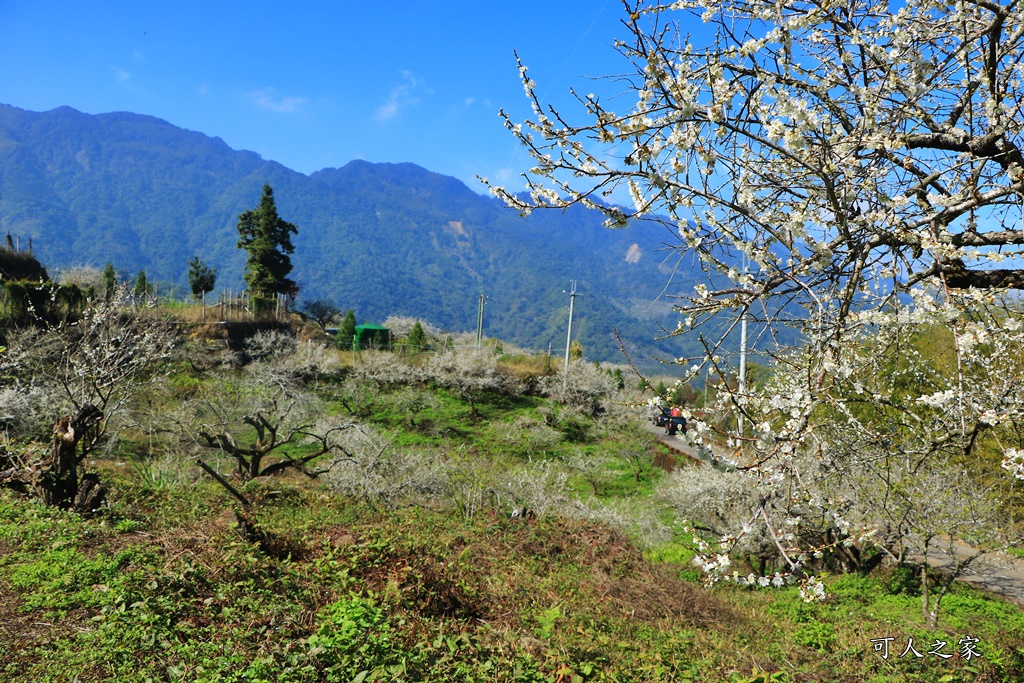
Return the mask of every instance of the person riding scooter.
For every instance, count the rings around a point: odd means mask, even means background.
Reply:
[[[666,433],[669,435],[675,435],[680,428],[685,435],[687,427],[686,421],[680,408],[675,405],[669,412],[669,417],[666,426]]]

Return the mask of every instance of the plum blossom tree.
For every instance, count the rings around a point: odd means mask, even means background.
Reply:
[[[725,307],[749,306],[766,295],[811,294],[829,320],[838,323],[867,278],[885,270],[897,291],[929,279],[940,279],[950,288],[1024,287],[1024,273],[1017,269],[984,270],[973,266],[997,255],[982,248],[1024,245],[1019,225],[1024,161],[1017,143],[1022,129],[1020,10],[1016,4],[966,0],[952,9],[929,0],[914,0],[894,15],[864,1],[758,3],[687,0],[670,4],[625,1],[631,37],[617,46],[636,72],[623,78],[638,97],[628,112],[614,113],[595,95],[579,97],[590,121],[571,125],[555,110],[544,111],[524,66],[519,66],[536,118],[524,124],[505,122],[538,162],[527,175],[532,201],[497,187],[495,192],[520,209],[581,203],[604,212],[613,226],[641,217],[668,223],[708,265],[728,273],[740,252],[759,268],[720,290],[698,291],[685,308],[696,321]],[[691,45],[676,30],[680,12],[696,12],[718,32],[715,44],[702,50]],[[595,201],[624,186],[634,201],[633,211]]]
[[[0,462],[0,484],[26,491],[34,489],[45,504],[89,512],[100,506],[107,492],[96,473],[82,473],[88,460],[107,440],[108,435],[119,431],[122,412],[147,381],[152,369],[169,355],[174,339],[171,327],[151,306],[132,305],[127,288],[120,286],[109,292],[105,298],[91,302],[78,319],[65,321],[48,330],[14,336],[17,347],[0,364],[0,397],[18,397],[3,417],[24,431],[38,431],[44,415],[63,414],[52,426],[50,455],[37,460],[23,458],[18,462]]]
[[[763,388],[725,387],[721,399],[740,419],[715,440],[712,426],[691,418],[693,437],[757,476],[759,494],[750,522],[765,525],[793,580],[831,548],[872,542],[879,520],[866,508],[855,526],[843,514],[849,503],[872,500],[872,496],[829,497],[809,454],[839,473],[854,466],[849,443],[871,443],[872,464],[887,471],[922,472],[976,456],[983,444],[1005,451],[1005,469],[1024,478],[1024,458],[1018,430],[1024,399],[1017,390],[1022,369],[998,354],[1010,353],[1019,334],[1018,311],[1005,305],[1007,289],[1024,289],[1024,271],[1014,259],[1023,244],[1024,12],[1016,2],[910,0],[896,9],[863,0],[786,0],[775,2],[685,0],[669,3],[624,0],[626,39],[615,44],[629,66],[615,84],[635,97],[616,112],[600,94],[576,94],[583,122],[543,105],[522,61],[519,70],[534,115],[522,124],[503,113],[506,125],[532,155],[535,165],[524,175],[529,195],[493,186],[491,191],[521,211],[578,204],[603,212],[610,228],[643,221],[665,225],[678,235],[680,253],[698,256],[709,278],[676,297],[682,318],[675,334],[697,334],[706,352],[700,358],[679,360],[694,377],[709,363],[725,378],[720,346],[745,312],[758,312],[770,331],[787,322],[779,311],[805,310],[797,319],[807,346],[796,351],[776,350],[775,380]],[[899,363],[908,337],[947,329],[950,364],[900,387],[871,385],[856,368],[871,348],[878,362]],[[705,568],[723,576],[729,560],[723,555],[745,531],[741,528],[704,547]],[[680,28],[697,16],[715,36],[707,46],[694,46]],[[799,520],[826,520],[813,541]],[[880,415],[897,418],[900,429],[881,428]],[[606,202],[629,194],[630,208]],[[821,593],[817,583],[804,579],[809,595]],[[727,318],[733,325],[707,325]]]
[[[479,417],[476,402],[481,392],[509,392],[514,391],[515,382],[497,368],[497,357],[488,349],[462,346],[438,353],[431,357],[424,369],[425,376],[438,385],[454,390],[463,400],[467,401],[474,416]]]
[[[217,393],[204,393],[191,403],[188,424],[200,423],[199,429],[191,428],[189,433],[198,445],[219,451],[235,461],[237,477],[248,479],[269,476],[291,468],[313,478],[325,473],[335,463],[319,469],[315,461],[329,454],[344,454],[341,439],[345,431],[354,428],[354,423],[333,421],[325,417],[323,408],[315,396],[303,390],[284,373],[266,365],[256,364],[242,381]]]

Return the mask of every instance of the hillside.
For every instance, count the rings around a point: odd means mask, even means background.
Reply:
[[[375,164],[359,161],[306,176],[251,152],[232,150],[220,139],[184,130],[156,118],[128,113],[87,115],[65,106],[42,114],[0,105],[0,230],[33,242],[37,256],[51,270],[82,264],[100,267],[111,261],[126,278],[145,268],[150,279],[185,286],[188,259],[195,254],[219,270],[218,286],[240,288],[245,255],[235,248],[237,214],[255,205],[265,181],[274,187],[280,214],[300,227],[293,262],[302,300],[325,299],[357,311],[360,321],[378,321],[391,314],[421,317],[455,330],[474,327],[478,294],[488,294],[486,332],[534,349],[564,344],[567,297],[562,294],[572,278],[580,281],[574,328],[591,359],[622,360],[611,329],[617,326],[629,342],[646,353],[677,357],[687,350],[680,342],[652,344],[662,325],[674,325],[675,319],[666,300],[656,301],[672,270],[662,265],[665,232],[645,225],[618,232],[603,229],[598,214],[582,210],[537,213],[525,220],[493,198],[481,196],[458,181],[410,164]],[[675,274],[672,292],[691,291],[691,274],[686,266]]]
[[[945,596],[938,625],[929,625],[920,605],[929,585],[911,564],[877,563],[866,571],[844,571],[838,555],[828,551],[808,565],[828,587],[824,600],[806,599],[799,585],[781,579],[788,565],[772,543],[733,550],[738,577],[756,571],[766,580],[757,587],[723,579],[710,589],[693,563],[694,541],[680,508],[696,498],[685,482],[746,478],[692,463],[678,466],[641,426],[642,413],[626,406],[645,397],[588,363],[573,364],[567,394],[542,357],[501,357],[470,347],[404,359],[383,352],[352,354],[278,332],[254,334],[246,343],[249,365],[227,363],[231,350],[193,333],[159,342],[160,321],[119,331],[104,351],[133,346],[153,363],[116,387],[104,438],[81,436],[83,483],[92,475],[108,489],[106,502],[82,514],[45,505],[17,482],[36,471],[65,403],[52,349],[67,348],[55,331],[17,336],[0,360],[0,391],[27,397],[7,421],[8,440],[0,449],[0,681],[188,681],[198,683],[409,681],[800,683],[817,681],[897,683],[1019,681],[1024,673],[1024,615],[1018,607],[958,583]],[[746,499],[743,486],[712,489],[699,525],[714,524],[720,510],[764,510],[764,496],[750,482]],[[258,424],[250,414],[273,425],[281,439],[262,460],[262,473],[249,477],[250,444]],[[64,366],[75,383],[98,357],[91,347]],[[915,642],[921,657],[898,654]]]

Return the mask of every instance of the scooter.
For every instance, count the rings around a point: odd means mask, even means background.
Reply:
[[[669,417],[666,426],[666,434],[673,436],[677,434],[677,431],[681,429],[684,434],[687,432],[687,424],[685,418],[681,417]]]

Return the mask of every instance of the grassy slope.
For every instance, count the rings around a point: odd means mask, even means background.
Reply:
[[[753,670],[775,672],[775,681],[1008,681],[1024,679],[1024,611],[962,587],[944,600],[939,630],[925,629],[913,583],[901,575],[830,577],[830,598],[822,604],[803,604],[795,589],[750,591],[725,585],[706,590],[684,562],[689,554],[672,545],[643,554],[622,534],[592,524],[551,518],[516,523],[496,511],[465,517],[415,506],[388,511],[337,497],[312,481],[290,477],[249,483],[246,493],[259,502],[257,518],[272,537],[261,549],[238,538],[228,495],[207,481],[184,485],[139,477],[147,471],[111,460],[97,464],[114,491],[108,512],[88,520],[0,492],[0,625],[6,645],[0,650],[0,680],[63,681],[351,681],[367,670],[366,680],[635,681],[757,681]],[[508,425],[518,419],[540,419],[549,405],[542,399],[487,396],[477,402],[477,416],[456,396],[438,389],[430,406],[411,417],[382,400],[374,409],[370,421],[396,431],[395,442],[425,448],[462,443],[486,458],[523,459],[523,445],[508,438]],[[967,634],[980,639],[981,659],[899,658],[909,636],[922,653],[937,639],[948,641],[947,653]],[[648,491],[658,472],[645,469],[638,483],[625,465],[612,460],[602,495],[619,499]],[[584,425],[583,432],[546,446],[546,458],[578,449],[600,456],[616,448]],[[873,651],[871,638],[895,637],[888,661]]]

